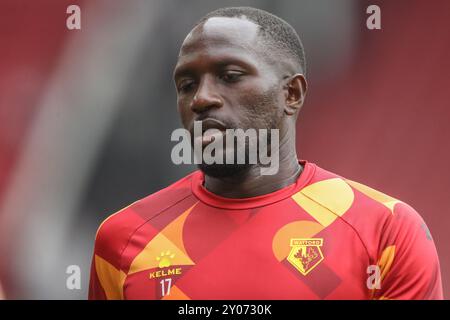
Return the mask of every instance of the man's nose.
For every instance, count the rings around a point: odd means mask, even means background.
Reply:
[[[215,89],[214,79],[208,77],[204,77],[201,81],[199,85],[196,93],[193,98],[191,102],[191,110],[196,113],[201,113],[208,110],[212,108],[220,108],[223,103],[219,96],[216,87]]]

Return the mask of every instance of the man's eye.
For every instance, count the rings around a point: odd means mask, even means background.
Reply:
[[[182,81],[178,87],[178,90],[181,92],[186,92],[192,89],[194,81],[190,80],[186,80],[188,81]]]
[[[238,81],[243,74],[242,72],[236,71],[226,71],[221,77],[221,79],[227,82],[234,82]]]

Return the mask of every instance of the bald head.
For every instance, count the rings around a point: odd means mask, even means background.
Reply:
[[[249,50],[253,48],[257,42],[259,35],[259,26],[250,20],[238,18],[222,17],[213,17],[206,20],[202,24],[197,24],[187,36],[184,41],[181,49],[184,50],[188,49],[195,41],[204,37],[208,37],[210,39],[215,39],[217,45],[225,40],[229,43],[229,39],[236,38],[240,38],[242,47]]]
[[[286,72],[306,74],[306,64],[305,55],[302,43],[295,29],[288,23],[282,19],[266,11],[249,7],[230,7],[219,9],[209,13],[199,20],[195,25],[194,30],[199,26],[207,24],[212,26],[220,24],[224,18],[231,18],[240,19],[248,22],[246,29],[242,24],[235,27],[235,33],[240,37],[246,38],[250,35],[255,42],[252,43],[254,49],[259,49],[259,53],[271,64],[279,64]],[[233,19],[228,19],[229,23],[234,24]],[[255,31],[258,37],[254,39]]]

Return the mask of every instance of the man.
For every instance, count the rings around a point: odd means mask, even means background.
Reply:
[[[202,124],[202,134],[191,141],[200,144],[204,150],[212,143],[228,136],[226,129],[278,129],[279,149],[269,151],[279,153],[279,170],[274,174],[261,174],[261,163],[200,163],[200,169],[163,190],[134,203],[105,220],[97,231],[89,294],[89,299],[442,299],[442,289],[438,258],[432,238],[424,222],[415,210],[403,202],[363,185],[327,171],[306,160],[298,161],[295,148],[295,123],[307,90],[304,53],[299,37],[291,26],[281,19],[262,10],[241,7],[218,9],[199,21],[183,42],[174,74],[178,97],[178,108],[184,128],[193,133],[196,122]],[[253,142],[246,141],[244,145],[248,161],[248,151]],[[222,151],[224,157],[234,150],[234,145]]]

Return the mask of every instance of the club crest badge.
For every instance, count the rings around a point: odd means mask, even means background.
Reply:
[[[322,244],[323,246],[323,238],[295,238],[290,241],[291,250],[287,258],[287,259],[299,272],[305,276],[317,266],[324,258],[321,249]]]

